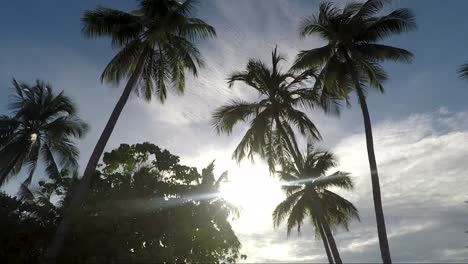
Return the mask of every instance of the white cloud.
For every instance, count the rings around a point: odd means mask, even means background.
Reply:
[[[131,99],[124,110],[107,148],[111,149],[121,143],[152,142],[181,156],[184,163],[201,167],[216,159],[217,175],[228,168],[232,177],[240,177],[249,172],[255,183],[272,182],[264,165],[255,166],[245,161],[240,167],[230,159],[232,151],[239,140],[245,127],[238,128],[232,136],[217,136],[210,124],[210,111],[234,97],[256,98],[241,85],[228,90],[225,79],[231,71],[243,69],[248,59],[252,57],[268,60],[272,49],[276,44],[291,63],[297,50],[321,44],[317,39],[298,40],[297,27],[301,18],[310,14],[317,2],[306,1],[307,8],[298,1],[273,0],[263,1],[240,0],[201,2],[200,15],[218,29],[218,39],[200,42],[200,47],[207,65],[197,80],[187,79],[187,94],[183,97],[170,96],[164,106],[156,102],[148,104],[136,98]],[[396,262],[422,261],[459,262],[468,259],[467,249],[468,237],[464,232],[468,227],[468,206],[462,202],[468,200],[467,175],[468,112],[451,112],[445,107],[433,113],[415,114],[403,120],[395,119],[375,123],[374,133],[387,225],[393,257]],[[80,144],[82,155],[80,165],[85,163],[121,91],[100,85],[98,81],[102,67],[87,60],[85,54],[77,54],[68,48],[20,49],[2,49],[1,74],[5,79],[15,76],[22,80],[32,80],[37,77],[49,80],[56,89],[64,89],[79,103],[81,116],[91,122],[92,131]],[[350,118],[348,110],[342,119],[326,118],[316,113],[311,113],[326,140],[320,144],[331,146],[341,162],[339,169],[351,172],[356,182],[355,192],[343,192],[343,196],[353,201],[361,212],[362,222],[352,223],[350,232],[338,231],[336,238],[345,262],[373,262],[380,261],[372,203],[369,172],[362,125],[357,104],[351,112],[358,113]],[[233,223],[248,255],[247,262],[294,261],[326,261],[321,242],[316,240],[310,228],[305,228],[299,238],[293,233],[288,240],[284,229],[272,230],[271,210],[277,200],[259,199],[257,203],[265,203],[263,210],[246,212],[239,222],[255,223],[255,230],[246,228],[246,224]],[[409,89],[416,89],[433,81],[429,72],[418,72],[412,83],[407,84]],[[111,57],[102,59],[103,65]]]
[[[393,258],[396,262],[415,262],[434,261],[455,262],[468,256],[468,251],[463,249],[468,240],[464,230],[468,228],[467,216],[468,208],[463,202],[468,196],[466,189],[468,165],[465,160],[468,155],[468,149],[464,146],[468,139],[468,130],[465,126],[468,121],[468,115],[464,113],[443,113],[436,111],[432,113],[412,115],[402,120],[390,120],[374,124],[374,132],[388,234]],[[336,234],[337,243],[341,251],[343,260],[353,262],[366,261],[371,262],[380,260],[380,256],[376,231],[364,133],[344,137],[333,149],[341,162],[338,169],[351,172],[356,182],[355,192],[339,192],[345,197],[350,199],[360,209],[362,221],[352,223],[348,233],[341,230]],[[284,227],[276,231],[271,226],[271,211],[266,210],[255,213],[256,222],[263,222],[271,227],[265,227],[254,231],[233,225],[244,245],[243,251],[249,255],[248,262],[293,261],[326,261],[321,243],[315,240],[310,227],[304,227],[301,236],[297,239],[294,233],[287,240]],[[269,202],[265,202],[265,208],[270,208]],[[241,216],[250,219],[252,215]],[[448,122],[454,126],[445,126]],[[439,130],[442,125],[445,129]]]

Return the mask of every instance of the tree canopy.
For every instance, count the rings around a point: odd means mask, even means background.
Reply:
[[[239,257],[240,243],[227,220],[235,215],[231,206],[216,194],[219,181],[214,181],[213,162],[200,174],[196,168],[179,164],[179,157],[150,143],[130,145],[123,144],[118,148],[104,155],[103,163],[98,170],[89,195],[80,210],[76,214],[77,220],[72,227],[72,233],[65,242],[64,250],[58,260],[65,263],[123,262],[128,263],[157,262],[233,262]],[[25,260],[37,260],[43,251],[55,228],[62,213],[70,198],[70,190],[79,182],[74,177],[57,177],[47,181],[41,181],[33,199],[23,201],[4,195],[0,197],[2,220],[1,259],[10,261],[19,257]]]

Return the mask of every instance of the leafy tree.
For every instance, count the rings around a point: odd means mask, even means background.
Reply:
[[[299,233],[304,220],[309,215],[312,225],[315,227],[316,235],[322,238],[329,262],[332,263],[342,263],[330,226],[332,227],[341,226],[348,230],[349,221],[354,218],[359,219],[358,211],[353,204],[344,198],[327,189],[333,187],[348,190],[353,190],[353,183],[348,173],[339,171],[327,176],[326,172],[337,165],[334,157],[330,152],[316,151],[309,148],[307,154],[299,156],[302,161],[299,165],[292,161],[285,163],[282,170],[278,172],[279,177],[287,182],[283,187],[287,195],[286,199],[277,206],[273,213],[274,226],[279,227],[286,217],[288,235],[295,226]]]
[[[190,14],[194,6],[194,1],[188,0],[182,3],[175,0],[139,0],[137,9],[129,13],[104,7],[99,7],[92,11],[86,11],[82,18],[84,35],[91,38],[102,37],[111,37],[112,45],[120,50],[107,66],[102,74],[101,79],[106,81],[117,82],[124,78],[128,78],[127,84],[108,121],[94,149],[85,169],[82,181],[77,190],[69,209],[65,215],[47,252],[47,258],[53,261],[60,251],[71,224],[71,215],[84,200],[92,179],[95,169],[118,119],[132,91],[143,96],[146,100],[150,100],[154,93],[162,103],[167,95],[167,86],[174,86],[181,94],[185,87],[185,70],[191,71],[195,77],[198,72],[198,68],[203,65],[200,53],[191,41],[200,38],[214,37],[216,34],[214,28],[207,24],[203,20],[191,17]]]
[[[81,138],[87,131],[88,125],[77,117],[77,111],[73,102],[62,93],[54,94],[51,86],[38,79],[33,86],[13,80],[15,91],[9,108],[12,112],[11,116],[4,115],[0,116],[0,186],[12,177],[17,175],[25,166],[28,171],[28,175],[22,186],[23,191],[31,182],[39,161],[43,159],[47,176],[52,177],[58,175],[58,167],[76,168],[79,153],[73,141],[76,138]]]
[[[91,187],[89,195],[75,216],[77,220],[73,223],[71,236],[67,237],[64,249],[57,259],[61,263],[148,263],[177,262],[202,263],[235,262],[239,257],[240,244],[228,221],[229,217],[234,217],[233,208],[217,195],[220,182],[225,179],[226,173],[216,180],[213,173],[213,162],[199,174],[196,168],[180,165],[178,157],[149,143],[130,145],[122,144],[119,148],[104,154],[104,161]],[[36,262],[46,248],[46,244],[71,198],[70,192],[79,182],[78,177],[66,177],[62,175],[47,182],[41,180],[38,190],[34,191],[34,199],[20,201],[6,196],[0,196],[2,214],[0,220],[5,231],[1,234],[2,249],[0,259],[12,260],[21,259],[31,262]],[[58,201],[55,207],[51,200]]]
[[[317,35],[328,43],[323,47],[301,51],[296,60],[294,68],[299,69],[306,69],[318,67],[322,68],[320,78],[326,89],[338,88],[337,91],[346,97],[350,91],[354,90],[357,94],[363,115],[372,184],[374,203],[381,254],[384,263],[391,263],[391,257],[387,238],[376,159],[374,149],[371,122],[366,100],[366,87],[373,87],[383,92],[382,82],[387,79],[387,75],[379,63],[385,61],[410,62],[413,56],[409,51],[402,49],[377,43],[392,35],[406,32],[416,28],[415,17],[409,9],[400,9],[393,11],[386,15],[380,16],[379,14],[387,0],[369,0],[365,2],[350,2],[342,8],[338,8],[327,2],[320,4],[319,14],[305,19],[300,29],[300,36]]]
[[[271,170],[274,170],[276,164],[281,163],[285,156],[290,155],[299,163],[301,159],[295,154],[298,150],[293,128],[297,128],[302,135],[307,135],[315,139],[320,139],[320,134],[315,125],[302,110],[309,108],[321,107],[328,112],[337,112],[338,108],[333,98],[320,93],[318,89],[305,88],[308,79],[316,77],[315,70],[308,70],[299,75],[292,70],[282,72],[279,67],[279,63],[284,59],[275,49],[272,53],[272,68],[268,67],[262,61],[251,59],[248,63],[245,71],[236,72],[231,75],[228,82],[231,88],[235,82],[242,82],[259,92],[260,100],[252,103],[241,100],[234,100],[229,104],[219,108],[213,113],[214,125],[218,132],[230,134],[237,123],[250,121],[250,127],[233,153],[234,158],[239,161],[247,156],[253,158],[254,152],[267,160]]]

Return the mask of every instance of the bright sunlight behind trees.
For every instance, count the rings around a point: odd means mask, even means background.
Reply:
[[[452,0],[449,5],[436,0],[393,1],[389,0],[218,0],[46,1],[7,1],[0,11],[0,94],[0,263],[331,263],[462,263],[467,261],[466,185],[468,128],[468,67],[466,27],[468,2]]]

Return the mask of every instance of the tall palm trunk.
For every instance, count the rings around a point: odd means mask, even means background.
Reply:
[[[313,193],[310,197],[312,205],[316,212],[317,212],[317,216],[322,225],[323,229],[324,232],[330,246],[331,251],[336,264],[342,264],[342,261],[335,241],[329,225],[327,221],[324,216],[324,213],[323,208],[320,202],[319,203],[319,198],[317,194]]]
[[[144,65],[146,53],[147,53],[145,48],[140,55],[135,70],[129,79],[120,98],[117,103],[92,153],[84,172],[84,174],[79,184],[72,193],[72,198],[68,207],[65,211],[62,219],[52,240],[47,249],[45,256],[45,261],[48,263],[55,263],[59,254],[62,249],[66,237],[70,231],[72,222],[73,214],[76,213],[84,200],[90,187],[97,164],[111,135],[119,117],[127,101],[141,74]]]
[[[331,254],[328,241],[323,229],[323,225],[322,225],[321,221],[318,220],[318,224],[319,224],[318,228],[323,242],[327,257],[330,264],[332,264],[334,263],[333,258]]]
[[[384,263],[392,263],[389,246],[388,242],[381,196],[380,186],[377,167],[374,149],[371,122],[365,96],[357,77],[357,73],[352,70],[352,77],[357,93],[363,116],[365,129],[366,141],[371,177],[374,204],[377,227],[381,256]]]

